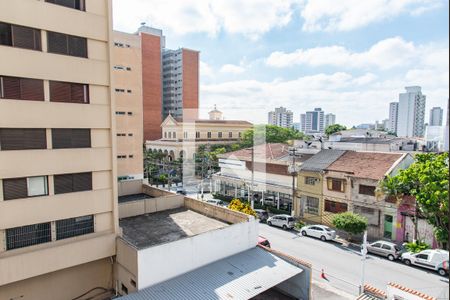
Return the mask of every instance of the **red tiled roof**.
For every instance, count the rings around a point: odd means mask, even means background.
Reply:
[[[266,159],[275,160],[282,158],[289,155],[289,146],[285,144],[279,143],[269,143],[267,144],[258,145],[254,147],[255,158],[259,158],[265,153]],[[242,160],[251,160],[251,148],[247,148],[227,153],[219,156],[222,157],[235,157]]]
[[[356,177],[378,180],[382,179],[388,170],[393,166],[396,161],[402,157],[402,154],[394,153],[368,152],[348,151],[330,165],[326,170],[349,173]]]

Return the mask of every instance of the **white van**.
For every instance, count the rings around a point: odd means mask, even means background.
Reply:
[[[420,267],[431,269],[437,271],[440,275],[444,276],[448,273],[444,266],[445,262],[449,260],[449,252],[444,250],[424,250],[416,254],[408,252],[402,254],[401,259],[406,265],[416,265]]]

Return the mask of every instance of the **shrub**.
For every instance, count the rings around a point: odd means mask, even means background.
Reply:
[[[405,248],[409,251],[413,253],[417,253],[427,249],[430,249],[430,245],[429,245],[422,241],[419,241],[415,242],[409,242],[405,244]]]
[[[367,226],[367,219],[357,214],[350,212],[346,212],[344,213],[340,213],[333,216],[332,222],[334,226],[338,229],[345,231],[348,235],[348,240],[351,240],[351,236],[362,233],[366,230]]]
[[[246,214],[256,217],[256,212],[252,209],[248,203],[242,202],[238,199],[233,199],[230,203],[228,207],[229,209],[245,213]]]
[[[297,221],[299,222],[295,223],[294,227],[299,230],[306,225],[305,224],[305,223],[301,221]]]

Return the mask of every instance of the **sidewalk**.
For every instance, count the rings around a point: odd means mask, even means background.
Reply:
[[[331,286],[331,285],[313,280],[312,283],[312,300],[320,299],[333,300],[354,300],[356,297],[340,290]]]

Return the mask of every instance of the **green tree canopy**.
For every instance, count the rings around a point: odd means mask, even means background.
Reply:
[[[254,142],[254,136],[259,144],[266,143],[285,143],[290,140],[294,140],[305,139],[305,135],[302,133],[292,128],[287,128],[271,125],[257,125],[252,129],[245,131],[242,138],[241,145],[243,148],[252,146]]]
[[[415,197],[420,214],[425,217],[434,228],[436,239],[441,243],[446,243],[449,235],[449,220],[448,216],[449,210],[449,169],[448,153],[437,154],[431,153],[425,154],[417,154],[415,157],[415,162],[406,169],[399,172],[396,176],[388,177],[380,183],[379,190],[388,196],[394,196],[400,199],[405,195],[410,195]]]
[[[351,235],[363,233],[367,228],[368,223],[366,218],[354,213],[350,212],[343,212],[345,213],[340,213],[333,216],[332,222],[335,227],[348,233],[348,239],[351,240]]]
[[[325,132],[326,135],[329,136],[335,133],[340,131],[347,130],[346,126],[345,126],[338,124],[334,124],[326,127]]]

